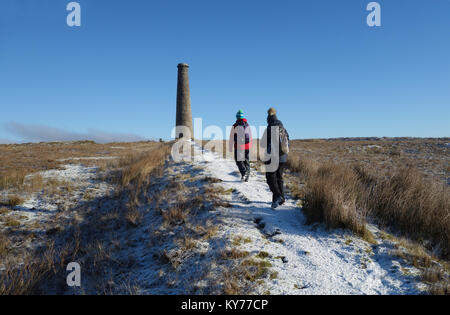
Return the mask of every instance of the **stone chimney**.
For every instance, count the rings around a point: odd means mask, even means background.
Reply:
[[[184,136],[183,130],[178,128],[179,126],[183,126],[189,129],[191,134],[191,138],[194,139],[192,120],[191,106],[190,97],[189,78],[188,73],[189,65],[180,63],[178,66],[178,73],[177,96],[176,127],[176,138],[180,138]]]

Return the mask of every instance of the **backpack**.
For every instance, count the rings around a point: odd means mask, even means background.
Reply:
[[[285,128],[281,126],[279,129],[280,137],[280,150],[283,155],[289,153],[290,143],[289,135]]]
[[[236,128],[240,126],[244,128],[244,134],[239,134],[240,138],[238,140],[238,133],[237,131],[234,135],[234,142],[236,146],[238,144],[236,143],[244,144],[248,144],[250,141],[249,126],[247,122],[243,122],[241,123],[237,123],[233,126]]]

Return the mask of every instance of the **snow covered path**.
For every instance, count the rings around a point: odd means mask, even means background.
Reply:
[[[241,182],[234,161],[226,160],[211,152],[203,151],[203,159],[198,157],[194,163],[204,168],[206,174],[222,181],[216,185],[222,185],[225,190],[233,191],[229,201],[233,207],[220,210],[225,226],[223,234],[231,239],[240,236],[246,240],[238,248],[257,254],[263,251],[269,254],[268,258],[272,266],[269,271],[276,276],[271,277],[259,288],[257,293],[286,294],[418,294],[417,281],[414,270],[407,266],[403,266],[401,261],[388,253],[393,249],[392,245],[376,237],[379,245],[372,245],[347,231],[339,230],[327,231],[321,225],[307,226],[303,215],[292,199],[288,198],[286,203],[275,211],[270,208],[271,194],[266,183],[264,175],[254,171],[248,183]],[[370,227],[376,236],[378,232],[375,227]],[[202,150],[196,147],[197,154]]]

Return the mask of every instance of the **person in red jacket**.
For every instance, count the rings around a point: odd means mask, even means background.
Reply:
[[[247,121],[244,117],[242,110],[239,110],[236,115],[236,121],[232,128],[230,133],[229,146],[229,151],[233,152],[234,149],[234,157],[239,170],[241,174],[241,180],[248,182],[250,175],[250,171],[249,152],[252,146],[252,136],[251,129]]]

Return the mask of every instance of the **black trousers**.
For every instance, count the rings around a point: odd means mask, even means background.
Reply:
[[[280,163],[278,169],[274,172],[266,172],[266,179],[270,189],[273,194],[272,202],[273,201],[274,201],[280,197],[284,198],[284,191],[283,174],[284,168],[285,170],[286,163]]]
[[[241,174],[241,176],[244,176],[245,174],[250,172],[249,152],[249,150],[243,150],[239,152],[240,155],[238,159],[238,151],[236,148],[234,152],[234,157],[239,170]]]

